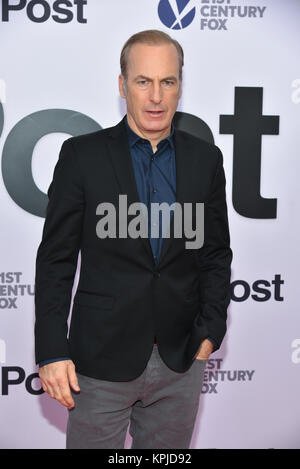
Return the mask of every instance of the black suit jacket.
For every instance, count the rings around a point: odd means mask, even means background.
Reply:
[[[185,249],[185,242],[190,239],[174,237],[165,238],[159,262],[155,266],[149,238],[119,238],[117,224],[117,237],[101,239],[96,235],[96,225],[100,218],[95,212],[99,202],[111,202],[118,210],[119,194],[127,194],[128,205],[139,200],[123,117],[116,126],[91,133],[69,138],[63,144],[48,192],[49,199],[41,243],[38,248],[36,261],[35,300],[36,317],[35,328],[36,362],[66,356],[71,357],[79,373],[96,378],[114,381],[127,381],[137,378],[144,370],[151,353],[156,335],[159,353],[167,366],[177,372],[187,371],[203,339],[210,336],[219,348],[226,332],[227,309],[230,301],[230,268],[232,257],[228,224],[222,152],[217,147],[178,129],[174,132],[176,168],[177,202],[204,202],[204,245],[199,249]],[[67,321],[71,304],[73,283],[80,251],[81,256],[79,281],[73,304],[69,335]]]

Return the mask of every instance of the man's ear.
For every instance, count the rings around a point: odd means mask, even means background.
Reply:
[[[119,91],[122,98],[126,98],[126,86],[124,77],[121,73],[119,76],[118,82],[119,80]]]

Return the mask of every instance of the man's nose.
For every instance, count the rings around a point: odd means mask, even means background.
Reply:
[[[162,99],[162,88],[160,83],[153,83],[153,86],[151,87],[150,98],[154,103],[160,103]]]

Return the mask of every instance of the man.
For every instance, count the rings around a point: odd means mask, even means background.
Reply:
[[[175,128],[172,121],[181,95],[183,52],[180,44],[161,31],[151,30],[135,34],[125,44],[121,54],[120,95],[126,100],[127,114],[117,126],[89,134],[70,138],[63,144],[48,193],[49,199],[42,240],[37,253],[36,268],[36,360],[40,365],[39,373],[44,390],[69,409],[67,448],[123,448],[128,422],[133,440],[132,448],[189,448],[198,407],[205,365],[211,353],[219,348],[225,335],[232,255],[230,247],[222,153],[217,147]],[[170,237],[164,236],[161,226],[155,236],[155,227],[163,219],[150,211],[151,204],[187,204],[204,204],[204,243],[199,249],[186,248],[187,235],[176,236],[170,228]],[[148,237],[128,235],[134,221],[132,209],[125,213],[119,195],[126,196],[127,205],[132,208],[138,203],[148,208]],[[80,277],[74,300],[69,336],[67,322],[79,250],[81,254]],[[117,217],[100,218],[112,205]],[[169,224],[173,229],[178,222],[174,211]],[[109,228],[107,236],[103,236],[105,222]],[[192,223],[198,223],[197,217],[193,214]],[[124,218],[129,232],[124,232]]]

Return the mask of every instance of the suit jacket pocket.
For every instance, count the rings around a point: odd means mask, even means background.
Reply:
[[[82,305],[82,306],[95,308],[106,309],[112,309],[114,304],[114,297],[111,296],[101,295],[93,293],[88,293],[80,291],[77,291],[74,298],[74,304]]]

